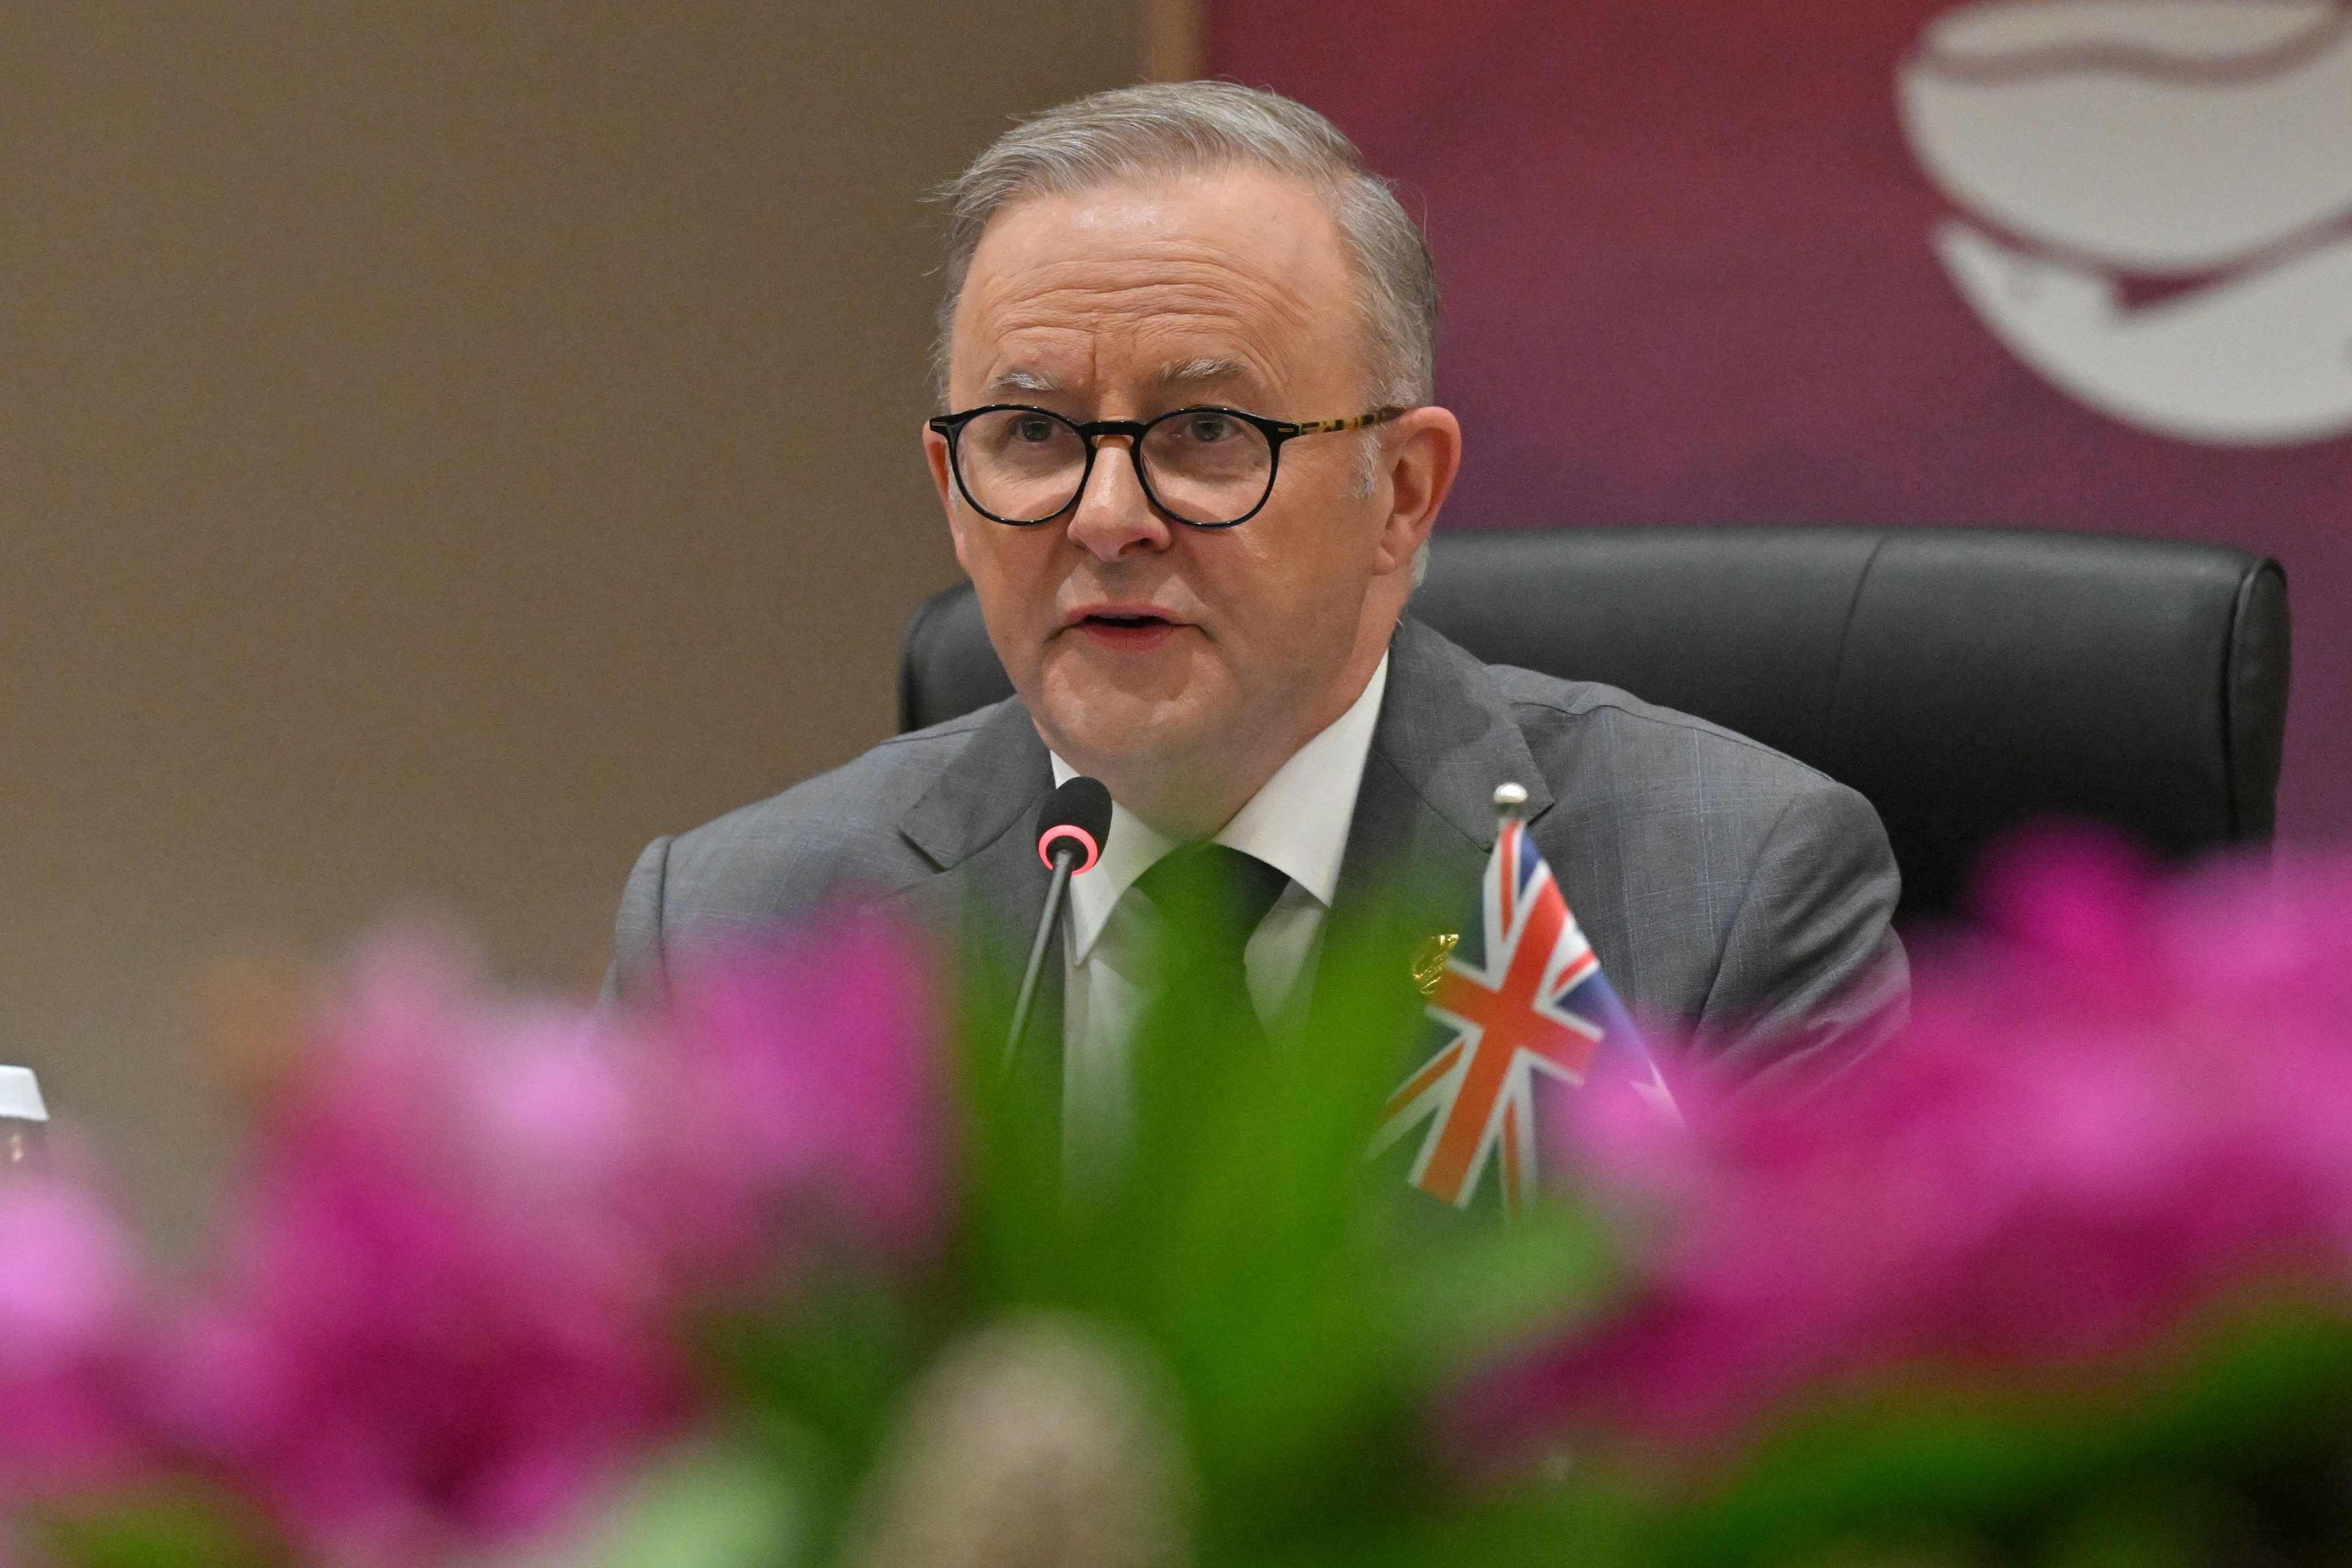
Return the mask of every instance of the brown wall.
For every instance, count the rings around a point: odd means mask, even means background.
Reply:
[[[61,0],[12,9],[0,63],[0,1058],[36,1065],[54,1100],[109,1144],[166,1225],[183,1226],[219,1149],[226,1097],[191,1018],[194,981],[217,955],[269,944],[324,955],[406,900],[436,900],[462,913],[503,973],[584,991],[605,963],[614,896],[638,847],[855,753],[892,728],[894,642],[912,604],[955,575],[919,458],[933,249],[919,192],[951,173],[1013,113],[1133,77],[1144,47],[1134,7],[1079,0],[820,5],[757,0],[321,5],[313,0]]]

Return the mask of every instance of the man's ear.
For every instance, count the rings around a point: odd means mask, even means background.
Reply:
[[[966,546],[965,531],[970,520],[964,509],[957,504],[947,438],[926,426],[923,434],[926,459],[950,529],[954,551],[959,563],[969,577],[971,569],[965,556]]]
[[[1395,420],[1383,441],[1382,471],[1389,505],[1375,548],[1373,571],[1381,576],[1409,567],[1413,554],[1428,538],[1461,464],[1461,433],[1457,418],[1444,407],[1424,406],[1409,410]]]

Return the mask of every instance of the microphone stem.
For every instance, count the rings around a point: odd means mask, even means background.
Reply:
[[[1053,852],[1053,870],[1043,913],[1026,964],[1004,1050],[1004,1064],[1009,1070],[1018,1053],[1034,1005],[1050,938],[1055,932],[1079,849],[1066,840],[1056,843]]]

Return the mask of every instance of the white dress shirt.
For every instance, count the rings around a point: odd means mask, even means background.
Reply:
[[[1160,919],[1135,881],[1176,846],[1114,801],[1111,828],[1097,865],[1071,882],[1065,927],[1064,1130],[1068,1173],[1077,1179],[1116,1159],[1126,1147],[1130,1089],[1127,1047],[1150,985]],[[1213,842],[1248,853],[1286,874],[1291,880],[1250,938],[1244,956],[1248,987],[1256,1010],[1267,1021],[1294,1016],[1308,1001],[1326,914],[1336,891],[1353,811],[1389,672],[1386,655],[1347,711],[1295,752],[1213,838]],[[1057,786],[1076,772],[1056,753],[1050,758]]]

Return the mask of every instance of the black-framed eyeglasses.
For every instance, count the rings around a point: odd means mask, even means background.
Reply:
[[[1272,492],[1282,446],[1299,437],[1368,427],[1394,418],[1406,410],[1389,406],[1350,418],[1300,423],[1276,420],[1220,406],[1180,408],[1149,421],[1108,420],[1081,423],[1030,405],[994,405],[930,418],[927,426],[945,437],[956,485],[975,510],[1002,524],[1029,526],[1052,521],[1070,510],[1084,492],[1101,437],[1117,435],[1129,439],[1137,475],[1147,500],[1164,515],[1198,529],[1229,528],[1247,521],[1261,510]]]

